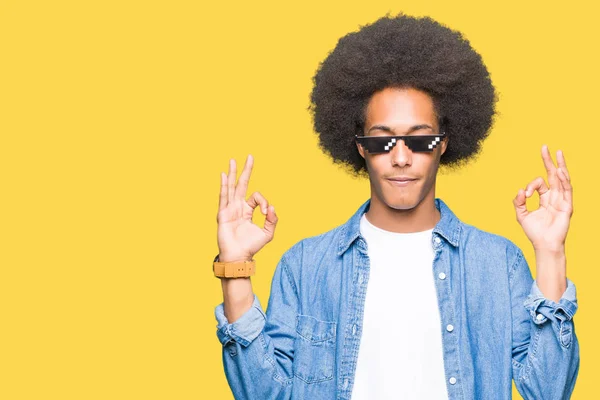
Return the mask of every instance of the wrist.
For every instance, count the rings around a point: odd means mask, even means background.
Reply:
[[[221,262],[226,262],[228,263],[237,262],[252,261],[252,256],[244,255],[240,254],[226,253],[219,253],[217,256],[216,261]]]
[[[552,255],[558,256],[565,253],[565,243],[551,244],[533,244],[535,254],[539,254]]]

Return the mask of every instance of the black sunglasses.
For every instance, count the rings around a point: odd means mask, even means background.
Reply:
[[[424,135],[384,136],[355,136],[355,140],[371,154],[387,153],[392,149],[399,140],[403,140],[406,146],[413,152],[432,152],[445,136],[445,132],[437,135]]]

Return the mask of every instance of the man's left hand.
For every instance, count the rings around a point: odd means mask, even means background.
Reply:
[[[538,177],[529,183],[525,190],[520,189],[513,201],[516,212],[517,220],[524,230],[526,235],[532,243],[536,252],[564,252],[566,237],[573,212],[572,187],[564,156],[561,150],[557,151],[557,157],[558,168],[553,162],[548,148],[545,144],[542,148],[542,157],[548,176],[549,188],[542,177]],[[532,211],[527,211],[526,200],[533,195],[534,190],[539,193],[539,209]]]

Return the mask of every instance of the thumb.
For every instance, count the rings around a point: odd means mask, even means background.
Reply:
[[[515,207],[517,222],[521,223],[522,221],[529,213],[526,206],[526,197],[524,189],[519,189],[517,196],[514,198],[513,203]]]
[[[275,212],[274,205],[273,207],[272,205],[268,207],[265,221],[263,230],[264,230],[266,234],[270,237],[273,237],[277,222],[278,222],[278,218]]]

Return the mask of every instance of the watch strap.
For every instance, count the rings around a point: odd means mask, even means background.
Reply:
[[[216,277],[221,278],[236,278],[249,277],[255,275],[255,261],[253,260],[248,261],[230,262],[218,262],[218,254],[213,263],[213,271]]]

